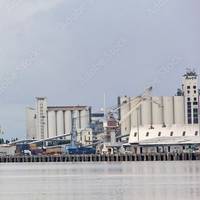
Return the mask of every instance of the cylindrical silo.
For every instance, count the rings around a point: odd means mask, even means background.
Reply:
[[[49,111],[48,114],[48,125],[49,131],[48,129],[49,135],[49,137],[55,137],[56,135],[56,115],[55,111]]]
[[[57,114],[57,135],[63,135],[64,133],[64,120],[63,111],[58,111]]]
[[[81,113],[81,117],[80,115],[81,119],[81,129],[84,129],[89,127],[89,111],[87,110],[82,110]]]
[[[174,112],[175,124],[184,124],[185,122],[185,112],[184,97],[182,96],[174,96]]]
[[[75,119],[76,124],[76,128],[79,129],[80,129],[81,122],[80,119],[80,112],[81,111],[77,110],[72,111],[74,112],[73,115]]]
[[[137,112],[138,111],[134,110],[131,115],[131,128],[137,127]]]
[[[72,112],[70,111],[65,111],[65,134],[70,134],[72,129]]]
[[[131,109],[131,107],[130,98],[125,96],[126,97],[121,97],[120,101],[121,107],[120,111],[121,119],[121,134],[124,135],[129,134],[131,130],[131,116],[126,117],[129,112]]]
[[[151,101],[149,100],[147,100],[143,102],[141,106],[141,110],[142,124],[143,126],[150,125],[151,123]]]
[[[173,97],[163,97],[163,101],[164,115],[164,121],[165,125],[172,125],[174,122],[173,107]]]
[[[163,124],[163,112],[162,101],[162,97],[152,97],[152,107],[153,123],[154,125]]]

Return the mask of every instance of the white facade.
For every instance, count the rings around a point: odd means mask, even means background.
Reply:
[[[183,125],[185,124],[184,105],[184,97],[182,96],[175,96],[173,97],[154,97],[150,99],[143,102],[131,115],[131,119],[129,118],[125,120],[123,120],[121,125],[121,130],[123,135],[129,134],[131,129],[138,126],[145,126],[143,127],[149,126],[149,127],[157,125],[163,125],[170,126],[173,124],[178,124]],[[123,105],[120,112],[121,112],[121,118],[123,119],[123,117],[132,109],[128,110],[128,105]]]
[[[185,114],[184,103],[184,97],[182,96],[175,96],[174,99],[174,116],[175,122],[173,123],[177,124],[181,124],[184,125],[185,123],[185,116],[184,112]]]
[[[79,131],[77,136],[77,140],[80,144],[84,146],[89,145],[91,145],[93,142],[93,134],[92,129],[88,128],[85,129],[80,131]]]
[[[62,111],[58,111],[57,114],[57,135],[62,135],[64,132],[64,112]]]
[[[36,100],[37,98],[36,107],[36,133],[37,137],[35,138],[40,139],[44,139],[48,137],[47,132],[48,132],[47,127],[47,98],[43,97],[37,97]]]
[[[160,138],[163,140],[163,137],[186,137],[193,136],[198,137],[200,136],[199,131],[199,126],[197,125],[192,125],[194,126],[188,125],[175,125],[164,127],[161,125],[157,125],[153,127],[155,128],[150,130],[148,126],[143,126],[139,128],[139,138],[138,136],[138,128],[132,128],[129,139],[129,143],[132,144],[144,141],[149,139]],[[138,140],[139,139],[139,142]]]
[[[151,101],[152,107],[152,123],[153,125],[162,124],[164,123],[163,118],[163,106],[162,97],[152,97],[152,103]]]
[[[143,103],[141,107],[142,123],[142,125],[147,125],[145,124],[151,125],[152,123],[152,105],[151,101],[148,100],[144,102]],[[135,117],[133,118],[136,118],[137,113],[134,113]],[[138,125],[136,124],[134,124],[133,127]]]
[[[163,106],[164,122],[169,125],[170,125],[174,124],[175,120],[174,119],[174,100],[173,98],[175,97],[163,97]]]
[[[27,139],[33,139],[37,138],[36,125],[36,110],[32,108],[28,107],[27,109],[26,107],[26,117],[27,121],[26,119],[27,135]]]
[[[195,72],[188,71],[183,77],[182,87],[181,94],[177,94],[177,96],[163,96],[161,97],[157,96],[151,97],[144,99],[142,103],[138,107],[136,106],[138,102],[134,100],[134,97],[121,97],[119,103],[121,106],[120,112],[121,126],[121,134],[124,135],[131,134],[130,138],[130,142],[134,142],[134,140],[138,140],[138,138],[145,139],[145,137],[153,138],[154,137],[161,137],[157,135],[169,136],[173,132],[172,136],[180,136],[184,135],[189,136],[199,135],[198,114],[198,102],[199,98],[198,89],[198,78]],[[133,109],[130,108],[135,108],[129,117],[126,118],[127,114]],[[139,137],[137,136],[139,131]]]
[[[77,130],[83,130],[89,127],[90,127],[90,108],[86,106],[55,106],[51,107],[47,106],[47,99],[45,98],[37,98],[37,104],[36,109],[31,108],[27,108],[27,139],[31,139],[34,138],[39,140],[41,139],[45,139],[55,137],[60,135],[69,134],[71,133],[72,129],[72,120],[73,114],[72,116],[73,112],[76,119],[76,126]]]
[[[70,133],[72,129],[72,111],[68,110],[70,111],[65,111],[64,114],[65,118],[64,123],[65,121],[65,133]]]
[[[56,112],[54,111],[48,111],[48,137],[50,138],[58,135],[55,133],[57,132],[56,129]]]
[[[199,98],[198,89],[198,78],[197,74],[193,71],[189,71],[183,76],[183,80],[182,89],[184,94],[185,100],[185,123],[188,124],[198,124],[198,102]]]

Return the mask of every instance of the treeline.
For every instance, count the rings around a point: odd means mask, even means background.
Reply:
[[[14,142],[18,140],[18,138],[12,139],[11,141],[7,140],[5,140],[2,138],[0,138],[0,144],[9,144],[10,142]]]
[[[0,144],[9,144],[11,142],[9,140],[5,140],[2,138],[0,138]]]

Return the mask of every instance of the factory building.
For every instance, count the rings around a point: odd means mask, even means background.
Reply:
[[[27,139],[32,139],[32,138],[40,140],[41,139],[45,139],[54,137],[65,134],[70,134],[72,129],[72,117],[74,117],[76,122],[76,129],[79,130],[83,130],[90,127],[91,109],[90,107],[84,106],[48,106],[47,102],[47,98],[43,97],[40,97],[36,98],[36,109],[28,107],[26,111],[27,125]]]
[[[146,99],[138,106],[136,106],[136,102],[134,101],[134,97],[119,97],[118,101],[121,108],[119,111],[119,117],[122,121],[121,126],[121,134],[124,135],[130,134],[129,143],[136,143],[139,141],[158,137],[189,136],[199,136],[199,115],[198,117],[199,109],[199,100],[198,77],[195,71],[188,70],[183,77],[181,89],[179,89],[176,96],[150,96]],[[133,110],[130,115],[126,118],[127,113],[131,111]]]

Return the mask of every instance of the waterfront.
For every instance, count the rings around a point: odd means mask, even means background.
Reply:
[[[52,200],[56,199],[61,200],[68,199],[81,200],[95,200],[101,198],[101,200],[114,199],[120,200],[123,199],[127,200],[132,199],[141,200],[145,199],[152,200],[164,199],[175,200],[184,200],[188,199],[195,200],[200,198],[200,161],[191,161],[189,162],[145,162],[123,163],[50,163],[46,163],[0,164],[0,195],[2,200],[23,200],[27,199],[32,200]]]

